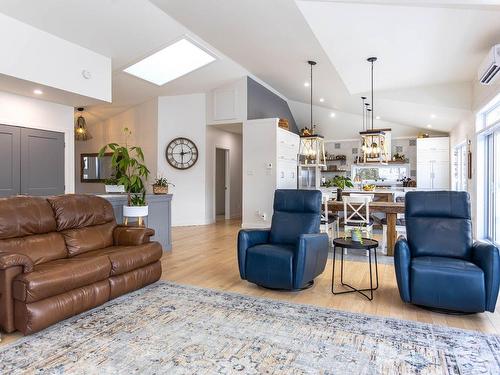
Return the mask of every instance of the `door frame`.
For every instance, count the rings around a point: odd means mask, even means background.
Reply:
[[[231,189],[230,178],[230,148],[226,146],[215,144],[214,148],[213,173],[213,220],[215,221],[217,216],[216,211],[216,183],[217,161],[217,149],[225,150],[225,183],[226,187],[225,192],[225,215],[225,220],[229,220],[231,218],[230,205],[230,193]]]

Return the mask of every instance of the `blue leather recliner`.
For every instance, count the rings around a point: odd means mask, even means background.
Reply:
[[[264,287],[275,289],[295,290],[305,288],[312,285],[314,278],[322,273],[326,265],[329,247],[327,234],[320,233],[321,207],[321,192],[316,190],[276,190],[274,197],[274,211],[272,219],[271,229],[261,230],[257,229],[249,230],[240,230],[238,237],[238,264],[241,278]]]
[[[400,295],[403,301],[435,309],[469,313],[489,311],[494,312],[500,284],[500,271],[499,250],[492,244],[481,242],[473,242],[469,194],[465,192],[437,191],[435,192],[410,192],[406,194],[406,205],[405,212],[407,239],[401,238],[396,242],[394,257],[396,277]]]

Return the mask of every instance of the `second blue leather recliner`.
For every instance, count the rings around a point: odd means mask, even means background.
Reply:
[[[396,244],[394,258],[397,281],[400,295],[403,301],[427,307],[468,313],[489,311],[494,312],[500,284],[500,268],[499,251],[494,245],[483,242],[473,242],[469,194],[465,192],[437,191],[435,192],[410,192],[406,194],[406,209],[405,216],[408,239],[399,239]]]
[[[329,247],[327,234],[320,232],[321,208],[321,192],[316,190],[276,190],[274,198],[274,211],[272,219],[271,229],[261,230],[241,230],[238,235],[238,264],[241,278],[264,287],[276,289],[295,290],[310,286],[315,278],[323,272],[327,261]]]

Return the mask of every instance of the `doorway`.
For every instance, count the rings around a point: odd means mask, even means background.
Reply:
[[[230,188],[229,183],[230,179],[229,170],[229,149],[216,147],[215,164],[215,210],[216,220],[225,220],[230,219],[231,215],[230,210]]]

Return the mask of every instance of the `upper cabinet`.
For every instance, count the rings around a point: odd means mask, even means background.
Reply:
[[[232,83],[213,90],[207,94],[207,121],[208,125],[215,124],[241,123],[247,119],[247,93],[246,76]]]

